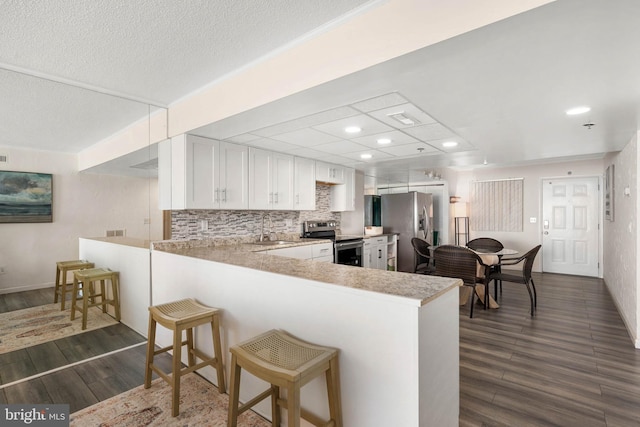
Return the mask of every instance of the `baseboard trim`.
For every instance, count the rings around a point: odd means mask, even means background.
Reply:
[[[55,283],[51,282],[49,283],[39,284],[33,285],[17,286],[9,288],[4,288],[0,289],[0,294],[6,294],[18,292],[28,291],[49,288],[53,288]]]

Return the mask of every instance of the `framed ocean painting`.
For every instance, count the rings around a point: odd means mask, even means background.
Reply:
[[[29,223],[52,222],[52,174],[6,171],[0,171],[0,223]]]

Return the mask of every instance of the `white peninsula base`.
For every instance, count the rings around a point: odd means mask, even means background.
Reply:
[[[185,298],[194,298],[204,304],[222,309],[221,328],[224,362],[228,379],[229,347],[273,328],[285,330],[303,340],[340,349],[340,376],[345,426],[389,427],[394,426],[457,426],[459,410],[459,372],[458,287],[454,286],[428,301],[369,291],[261,270],[259,265],[250,268],[152,249],[152,304],[156,305]],[[320,416],[329,418],[324,378],[317,378],[302,389],[302,406]],[[243,372],[240,399],[244,402],[267,387],[263,382]],[[201,327],[196,333],[196,347],[212,355],[211,332]],[[171,345],[171,334],[159,327],[156,344],[163,346]],[[253,409],[270,419],[270,403],[264,401]],[[199,371],[213,383],[217,383],[214,369]],[[357,268],[331,265],[323,268]],[[312,262],[286,259],[292,263]]]

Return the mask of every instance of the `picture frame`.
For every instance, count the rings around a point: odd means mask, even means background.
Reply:
[[[0,171],[0,223],[48,223],[53,222],[52,210],[53,204],[53,174],[30,172],[8,171]]]
[[[612,164],[606,168],[605,177],[605,184],[604,182],[605,192],[604,199],[605,219],[606,219],[612,222],[614,221],[614,209],[615,185],[614,179],[615,173],[614,165]]]

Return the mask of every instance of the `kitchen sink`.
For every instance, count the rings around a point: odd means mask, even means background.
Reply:
[[[269,246],[273,246],[296,243],[292,241],[280,240],[275,240],[273,241],[261,241],[255,242],[252,244],[258,245]]]

